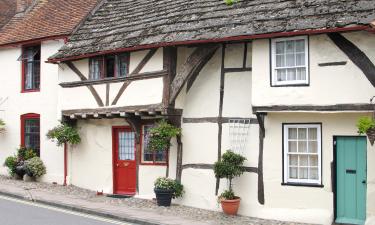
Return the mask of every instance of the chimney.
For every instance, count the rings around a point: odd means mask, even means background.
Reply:
[[[32,4],[33,0],[16,0],[16,13],[19,14],[17,13],[22,13],[26,11],[31,4]]]

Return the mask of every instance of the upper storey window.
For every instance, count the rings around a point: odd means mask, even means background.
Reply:
[[[97,80],[107,78],[122,77],[126,77],[128,73],[129,67],[128,68],[129,63],[129,59],[128,54],[119,54],[117,55],[108,55],[92,58],[90,58],[90,65],[89,76],[90,80]]]
[[[40,45],[36,46],[32,46],[24,47],[22,49],[22,91],[24,92],[39,91],[40,87],[40,64],[41,58],[40,49]]]
[[[309,83],[308,52],[308,38],[305,36],[301,37],[284,38],[272,39],[272,86],[294,85],[308,85]]]

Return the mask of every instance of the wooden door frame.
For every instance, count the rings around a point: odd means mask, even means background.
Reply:
[[[116,194],[116,180],[115,165],[115,161],[116,161],[115,157],[117,157],[116,152],[117,145],[116,140],[116,131],[121,129],[134,132],[132,128],[129,126],[112,126],[112,175],[113,183],[112,181],[113,188],[112,193],[115,194]],[[135,160],[136,164],[138,164],[137,159],[136,152],[136,144],[134,149],[135,153]],[[138,180],[136,178],[136,187],[137,185]]]
[[[367,142],[367,137],[362,135],[333,135],[333,143],[332,141],[333,147],[333,159],[331,169],[331,179],[333,196],[334,216],[333,223],[337,218],[337,138],[340,137],[354,137],[352,138],[365,137],[366,139],[366,144]],[[366,150],[366,172],[367,170],[367,148]],[[367,191],[366,194],[366,200],[365,204],[367,204]],[[367,172],[366,174],[366,180],[367,178]]]

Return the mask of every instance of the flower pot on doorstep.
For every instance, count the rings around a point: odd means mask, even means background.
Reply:
[[[239,197],[236,199],[231,200],[221,199],[221,205],[224,213],[228,215],[237,215],[238,210],[240,205],[240,199]]]
[[[155,189],[154,190],[154,191],[156,195],[157,204],[158,206],[162,206],[169,207],[171,204],[171,202],[173,194],[173,190]]]

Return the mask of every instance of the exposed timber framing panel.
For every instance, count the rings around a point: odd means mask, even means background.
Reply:
[[[364,74],[373,86],[375,87],[375,66],[372,62],[363,51],[362,51],[353,43],[347,39],[342,35],[339,33],[327,33],[328,37],[333,41],[335,45],[345,53],[349,58]]]
[[[156,52],[158,50],[156,49],[151,49],[142,60],[138,65],[132,72],[128,77],[132,77],[139,73],[143,68]],[[128,86],[130,85],[131,81],[132,80],[129,80],[125,81],[119,90],[111,105],[116,105],[118,101]]]
[[[86,81],[87,79],[79,70],[71,61],[68,61],[64,63],[82,80],[80,81]],[[92,85],[88,85],[87,88],[88,88],[95,99],[99,107],[103,107],[104,105],[102,100],[95,89]]]
[[[202,117],[198,118],[183,118],[183,123],[218,123],[220,119],[219,117]],[[221,120],[222,123],[230,123],[230,120],[244,120],[250,120],[250,124],[258,124],[258,120],[255,118],[251,118],[233,117],[222,117]],[[246,123],[248,122],[243,122],[241,123]],[[240,121],[240,123],[242,122]]]
[[[204,66],[212,57],[220,45],[216,44],[211,45],[199,46],[188,58],[182,67],[173,80],[170,89],[170,95],[169,104],[173,104],[178,95],[185,84],[188,80],[188,79],[198,75]]]
[[[208,164],[201,163],[197,164],[186,164],[182,166],[182,169],[191,169],[189,168],[196,169],[202,169],[213,170],[214,168],[214,164]],[[245,170],[245,172],[254,173],[258,173],[258,168],[254,167],[243,167]]]
[[[163,100],[162,100],[164,107],[174,106],[172,105],[174,104],[170,104],[170,91],[171,83],[175,77],[176,76],[177,56],[177,48],[175,47],[165,47],[163,50],[163,71],[167,71],[167,75],[163,77]]]

